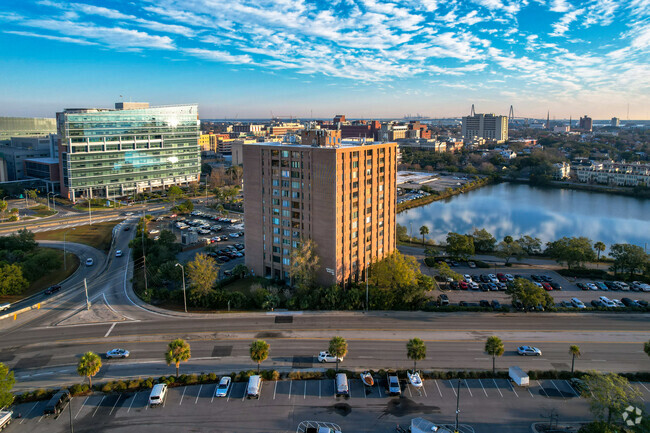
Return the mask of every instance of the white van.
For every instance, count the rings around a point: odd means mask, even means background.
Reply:
[[[163,404],[166,397],[167,391],[167,384],[156,384],[152,389],[149,399],[149,404],[151,407]]]
[[[254,398],[258,399],[260,395],[262,383],[262,379],[260,375],[254,375],[249,378],[247,390],[247,399]]]
[[[349,396],[349,391],[348,382],[346,374],[342,373],[338,373],[337,375],[336,373],[336,396]]]

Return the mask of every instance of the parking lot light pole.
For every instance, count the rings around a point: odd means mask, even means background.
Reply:
[[[184,266],[177,262],[175,266],[180,266],[182,271],[182,281],[183,287],[184,303],[184,307],[185,313],[187,313],[186,294],[186,290],[184,272]]]
[[[66,235],[69,230],[65,232],[64,233],[64,270],[67,270],[67,264],[66,255],[67,257],[66,248]],[[75,230],[74,226],[71,230]]]

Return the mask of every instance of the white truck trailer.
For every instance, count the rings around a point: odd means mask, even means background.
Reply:
[[[517,366],[510,366],[509,369],[509,377],[516,385],[521,386],[529,386],[529,376],[522,370]]]
[[[0,411],[0,430],[4,429],[6,427],[10,424],[12,419],[13,413],[12,411]]]

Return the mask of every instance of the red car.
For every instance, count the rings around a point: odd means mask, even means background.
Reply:
[[[467,290],[469,286],[468,287],[468,283],[464,281],[460,281],[459,284],[460,289],[465,290]]]
[[[506,276],[505,275],[501,273],[497,273],[496,276],[500,283],[501,282],[506,282],[508,281]]]
[[[548,291],[552,291],[553,289],[553,288],[548,282],[545,282],[541,283],[543,288]]]

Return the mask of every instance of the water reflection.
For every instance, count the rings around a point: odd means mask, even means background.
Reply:
[[[548,188],[537,188],[522,184],[501,183],[463,194],[444,201],[435,202],[423,207],[408,210],[397,215],[397,223],[413,229],[413,236],[419,236],[419,226],[428,225],[430,232],[429,237],[438,241],[444,240],[448,232],[470,233],[474,228],[485,228],[500,240],[507,235],[517,236],[526,235],[538,237],[544,242],[566,236],[585,236],[608,245],[623,242],[644,246],[650,242],[650,201],[628,197],[582,191]]]

